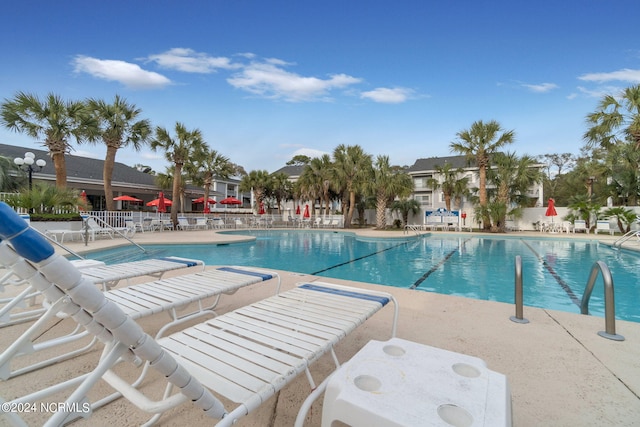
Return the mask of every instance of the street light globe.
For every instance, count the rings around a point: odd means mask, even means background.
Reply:
[[[25,159],[28,158],[34,159],[35,158],[35,154],[32,152],[26,152],[25,155]]]
[[[14,161],[15,164],[19,166],[22,166],[24,163],[24,159],[22,158],[15,158]]]
[[[37,161],[36,159],[36,165],[41,168],[44,168],[42,167],[46,166],[46,161],[42,159],[38,159]]]
[[[34,158],[25,156],[25,158],[23,160],[24,164],[29,166],[34,164]]]

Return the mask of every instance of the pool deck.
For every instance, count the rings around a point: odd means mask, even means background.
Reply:
[[[640,419],[640,323],[616,321],[616,332],[627,339],[620,342],[603,338],[596,334],[606,328],[603,318],[528,307],[524,307],[524,317],[529,320],[528,324],[513,323],[509,318],[516,313],[513,305],[347,281],[323,278],[282,271],[283,286],[285,290],[302,281],[328,281],[372,289],[382,289],[393,294],[401,305],[397,337],[482,358],[490,369],[505,374],[511,386],[514,426],[637,426]],[[235,424],[239,426],[291,426],[302,402],[310,390],[303,374],[254,413]],[[4,398],[28,389],[29,384],[42,378],[53,381],[87,366],[97,357],[97,350],[50,368],[0,383],[0,395]],[[345,361],[352,356],[370,339],[384,340],[390,337],[391,309],[385,308],[339,344],[336,351],[340,360]],[[219,234],[214,231],[137,233],[134,239],[138,244],[163,243],[225,243],[244,239],[238,236]],[[81,421],[74,425],[133,425],[145,421],[145,415],[121,399],[95,412],[89,421]],[[223,313],[270,295],[274,290],[268,285],[254,285],[222,299],[217,311]],[[184,405],[161,418],[159,425],[212,425],[195,407]],[[103,248],[124,243],[123,239],[111,240],[103,239],[89,244],[73,243],[67,245],[75,251]],[[310,370],[319,383],[333,367],[330,358],[323,357]],[[322,402],[319,398],[308,415],[305,426],[319,426]],[[560,234],[552,237],[594,239],[611,243],[617,238],[608,235]],[[163,315],[142,321],[144,329],[159,328],[166,319]],[[371,230],[355,230],[366,236],[404,236],[404,232],[378,232]],[[518,232],[508,234],[541,237],[541,233]],[[629,242],[629,249],[640,247],[638,242]]]

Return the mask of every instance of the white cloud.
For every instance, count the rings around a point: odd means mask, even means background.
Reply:
[[[232,63],[230,59],[225,57],[213,57],[204,53],[200,53],[188,48],[173,48],[161,54],[150,55],[146,60],[157,63],[161,67],[191,73],[210,73],[215,72],[219,69],[237,69],[242,65]]]
[[[597,82],[619,81],[635,83],[640,83],[640,70],[635,70],[626,68],[621,70],[605,73],[589,73],[583,75],[577,78],[584,81]]]
[[[252,62],[226,81],[231,85],[242,90],[271,99],[283,99],[290,102],[312,101],[326,98],[331,90],[342,88],[361,82],[361,79],[343,74],[330,75],[326,80],[314,77],[305,77],[288,71],[283,68],[289,64],[277,59],[269,59],[263,62]]]
[[[557,88],[559,87],[555,84],[551,83],[542,83],[540,84],[522,84],[522,86],[532,91],[532,92],[541,93],[545,93]]]
[[[171,84],[171,81],[163,75],[153,72],[144,70],[137,65],[118,60],[104,60],[80,55],[75,57],[72,62],[74,65],[74,71],[79,73],[83,72],[104,80],[111,81],[117,81],[133,89],[150,89],[161,88]]]
[[[385,103],[394,104],[406,102],[413,94],[413,90],[405,88],[377,88],[373,90],[361,93],[361,98],[367,98],[379,103]]]
[[[601,98],[607,95],[615,94],[620,93],[622,89],[619,87],[612,86],[608,86],[600,87],[596,89],[588,89],[582,86],[577,87],[579,92],[589,97],[597,98]]]

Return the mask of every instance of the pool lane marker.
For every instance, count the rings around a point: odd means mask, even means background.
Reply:
[[[409,243],[410,242],[406,241],[399,244],[377,251],[373,253],[369,254],[340,263],[309,274],[313,275],[317,275],[326,271],[358,261],[387,251]]]
[[[522,243],[529,248],[534,255],[541,261],[543,265],[565,292],[569,297],[573,303],[580,307],[581,307],[581,299],[579,299],[568,284],[560,277],[552,266],[544,259],[525,241],[521,239]]]
[[[458,252],[459,248],[456,248],[449,253],[436,265],[435,265],[418,279],[414,284],[409,287],[409,289],[415,289],[423,283],[430,275],[436,271],[446,262],[457,252]],[[462,246],[472,238],[468,238],[462,242]]]

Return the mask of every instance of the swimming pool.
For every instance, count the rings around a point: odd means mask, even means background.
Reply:
[[[626,251],[616,251],[595,241],[573,239],[569,240],[504,236],[445,235],[441,234],[424,237],[409,236],[401,239],[381,239],[359,238],[351,233],[308,230],[244,230],[236,233],[256,236],[255,242],[220,245],[148,245],[146,254],[131,248],[119,248],[92,253],[88,257],[112,263],[139,258],[171,255],[202,259],[209,265],[247,265],[284,270],[333,278],[338,278],[486,300],[514,303],[514,270],[515,256],[520,255],[523,261],[524,305],[580,313],[579,304],[594,261],[603,260],[609,267],[614,278],[616,313],[617,318],[640,323],[640,256]],[[598,277],[589,305],[591,314],[603,316],[604,311],[602,278]]]

